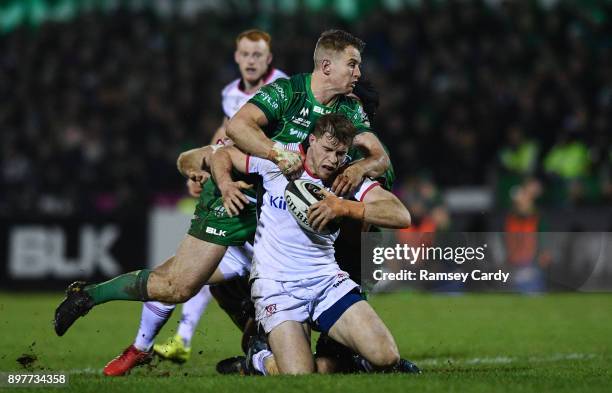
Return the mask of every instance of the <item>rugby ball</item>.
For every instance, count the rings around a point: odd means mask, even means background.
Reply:
[[[324,188],[310,180],[299,179],[289,182],[285,189],[284,198],[287,206],[287,210],[291,213],[299,225],[304,229],[311,232],[326,235],[334,233],[340,228],[337,220],[331,222],[321,231],[315,231],[309,224],[307,216],[308,210],[311,205],[325,198],[324,194],[317,192]]]

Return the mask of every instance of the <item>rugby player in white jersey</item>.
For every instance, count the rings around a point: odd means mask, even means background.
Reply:
[[[220,126],[216,131],[209,146],[183,153],[178,161],[179,171],[189,179],[187,184],[190,195],[198,198],[202,190],[202,184],[209,178],[209,173],[202,168],[202,163],[207,163],[213,146],[225,139],[225,128],[229,119],[253,96],[260,87],[281,77],[286,77],[285,73],[272,67],[271,36],[266,32],[254,29],[242,32],[236,38],[236,47],[234,58],[239,69],[241,77],[236,79],[224,87],[221,94],[224,117]],[[146,302],[143,306],[139,328],[134,341],[122,354],[109,362],[104,369],[104,374],[110,376],[125,375],[134,367],[147,362],[151,359],[151,347],[161,357],[181,363],[189,359],[191,352],[191,340],[201,316],[212,298],[209,286],[205,285],[196,295],[183,304],[182,314],[176,335],[168,339],[165,343],[153,345],[154,340],[160,330],[170,317],[176,305],[153,301]],[[225,279],[248,274],[252,253],[252,246],[246,243],[244,247],[230,247],[219,265]]]
[[[400,359],[398,349],[391,334],[382,321],[360,294],[358,286],[338,265],[334,258],[334,242],[339,232],[328,235],[311,232],[301,228],[287,209],[283,196],[288,181],[273,162],[260,158],[248,156],[233,147],[218,149],[212,161],[213,176],[220,183],[233,180],[227,176],[229,165],[244,173],[259,173],[263,178],[264,195],[255,240],[253,267],[251,272],[252,292],[258,322],[266,332],[278,371],[282,374],[301,374],[315,372],[315,364],[310,347],[311,327],[327,334],[333,339],[359,353],[376,369],[389,369],[395,367]],[[311,206],[308,213],[308,218],[314,230],[321,230],[335,218],[348,217],[383,227],[402,228],[410,225],[410,216],[407,210],[395,196],[370,179],[364,179],[352,195],[354,200],[341,199],[324,190],[325,199]],[[356,132],[352,123],[343,114],[327,114],[319,119],[312,134],[307,139],[309,145],[304,154],[304,171],[300,177],[330,188],[345,158]],[[263,355],[259,360],[253,359],[255,368],[265,373]]]

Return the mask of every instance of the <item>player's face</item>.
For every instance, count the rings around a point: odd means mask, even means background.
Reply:
[[[339,53],[333,58],[330,76],[330,79],[333,85],[343,94],[347,94],[351,93],[361,75],[360,69],[361,59],[360,53],[354,46],[349,46]]]
[[[265,74],[272,60],[272,56],[267,43],[263,40],[253,41],[245,37],[240,40],[235,51],[235,60],[239,67],[242,78],[250,84],[255,84],[260,81]]]
[[[329,133],[325,133],[322,137],[318,138],[313,135],[310,136],[310,147],[307,152],[310,157],[310,165],[313,170],[322,180],[326,180],[332,177],[338,170],[345,160],[348,150],[348,145],[339,142],[338,139],[331,137]]]

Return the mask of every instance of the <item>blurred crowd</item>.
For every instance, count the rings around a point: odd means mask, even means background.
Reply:
[[[393,12],[376,10],[350,24],[329,14],[308,15],[307,10],[294,15],[268,14],[264,27],[273,34],[274,65],[290,74],[311,71],[313,46],[320,32],[330,27],[344,28],[366,40],[363,72],[382,93],[375,128],[389,148],[398,176],[397,190],[404,193],[424,170],[428,176],[418,181],[426,195],[428,186],[496,185],[499,204],[509,206],[512,188],[535,175],[542,180],[545,200],[554,204],[609,203],[612,199],[612,27],[607,12],[597,13],[561,3],[546,11],[529,2],[462,2],[427,2]],[[118,11],[88,14],[64,23],[48,22],[37,28],[21,27],[0,37],[0,216],[39,214],[55,215],[144,212],[151,203],[170,203],[184,192],[184,181],[175,168],[176,156],[183,150],[208,143],[222,117],[219,94],[224,85],[239,75],[233,59],[234,35],[261,20],[256,10],[240,14],[204,12],[190,18],[162,18],[151,12]],[[444,213],[439,215],[437,225],[445,225]]]

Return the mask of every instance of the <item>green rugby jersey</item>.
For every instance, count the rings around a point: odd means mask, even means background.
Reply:
[[[359,101],[353,98],[341,95],[336,97],[329,105],[322,105],[315,99],[310,87],[311,79],[311,74],[298,74],[288,79],[281,78],[261,88],[249,101],[263,111],[267,118],[269,124],[263,130],[270,139],[283,143],[301,143],[314,129],[315,123],[322,115],[330,113],[343,113],[351,120],[359,132],[371,131],[369,121]]]
[[[279,78],[272,83],[262,87],[249,101],[263,111],[268,121],[268,125],[264,128],[264,132],[272,140],[283,143],[301,143],[314,129],[316,122],[322,115],[330,113],[341,113],[346,115],[354,124],[358,132],[372,132],[368,118],[361,105],[357,99],[339,94],[329,105],[323,105],[316,100],[311,89],[311,74],[299,74],[288,78]],[[379,180],[384,187],[390,190],[395,176],[392,165]],[[357,148],[351,148],[347,154],[352,161],[363,158],[363,154]]]

